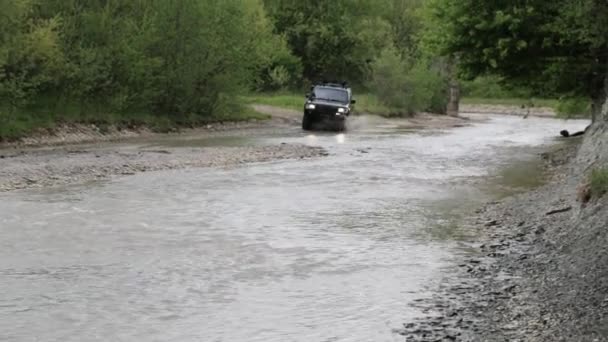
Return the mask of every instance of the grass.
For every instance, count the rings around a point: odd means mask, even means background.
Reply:
[[[604,167],[593,170],[590,176],[590,180],[589,183],[592,197],[601,197],[607,193],[608,193],[608,167]]]
[[[303,107],[305,99],[304,94],[300,96],[292,93],[261,93],[241,97],[245,103],[250,104],[257,104],[274,106],[282,108],[297,110],[301,110]]]
[[[241,106],[231,110],[226,110],[225,114],[212,116],[184,115],[173,117],[162,115],[153,115],[145,112],[111,113],[104,111],[101,106],[91,106],[86,108],[73,105],[67,105],[57,109],[48,109],[53,107],[32,108],[25,110],[15,111],[0,107],[0,141],[14,141],[32,134],[41,130],[52,130],[63,124],[83,124],[96,125],[102,132],[111,126],[122,128],[147,127],[156,132],[163,133],[178,130],[185,127],[195,127],[212,123],[225,122],[233,122],[253,120],[263,120],[270,119],[269,115],[260,113],[248,106]]]
[[[302,110],[305,100],[304,94],[300,95],[292,93],[259,93],[241,97],[244,102],[250,104],[255,104],[268,105],[295,110]],[[356,112],[372,114],[384,116],[401,116],[401,112],[399,109],[388,107],[380,103],[376,96],[372,94],[361,94],[353,96],[357,102],[355,105]]]
[[[538,99],[516,98],[488,98],[466,97],[461,100],[462,104],[477,105],[494,105],[515,106],[519,107],[523,106],[544,107],[552,108],[560,118],[587,117],[589,110],[584,101],[562,101],[555,99]],[[304,94],[300,95],[292,93],[284,93],[259,93],[241,97],[243,102],[249,104],[260,104],[295,110],[302,110],[305,99]],[[368,93],[354,95],[354,97],[357,101],[355,108],[358,113],[365,113],[378,115],[386,117],[398,117],[405,116],[404,111],[397,108],[393,108],[382,104],[375,95]]]

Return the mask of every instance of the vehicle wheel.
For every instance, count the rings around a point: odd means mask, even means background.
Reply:
[[[341,121],[336,124],[336,129],[338,132],[342,132],[346,130],[346,124],[345,120]]]
[[[312,128],[312,121],[309,115],[305,114],[303,115],[302,124],[302,129],[305,130],[311,130]]]

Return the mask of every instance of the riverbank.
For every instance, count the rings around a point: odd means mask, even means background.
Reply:
[[[0,192],[21,189],[76,184],[109,179],[114,176],[124,176],[149,171],[205,167],[232,167],[244,164],[289,159],[300,159],[318,157],[327,154],[322,148],[293,144],[239,147],[194,147],[148,148],[142,145],[117,146],[111,149],[107,146],[91,147],[76,147],[24,151],[11,155],[0,155]]]
[[[497,98],[465,98],[461,99],[460,108],[460,113],[513,115],[518,116],[554,117],[573,118],[583,118],[589,116],[584,114],[586,108],[568,108],[568,110],[580,111],[581,113],[560,112],[560,104],[558,100],[552,99],[537,99],[533,100],[520,98],[505,99]],[[259,94],[242,97],[245,103],[260,105],[267,105],[295,110],[300,110],[302,106],[303,96],[289,93]],[[355,97],[357,101],[355,108],[356,112],[364,115],[368,114],[386,117],[408,117],[400,108],[393,108],[382,104],[377,97],[371,94],[360,94]]]
[[[31,147],[54,146],[100,142],[124,141],[129,139],[200,134],[212,134],[219,132],[265,127],[276,124],[281,121],[266,114],[260,113],[259,117],[244,120],[228,121],[220,121],[199,126],[195,128],[173,128],[163,132],[159,132],[146,125],[134,126],[129,127],[113,125],[79,124],[77,123],[57,125],[51,129],[38,129],[23,137],[10,141],[0,142],[0,149],[15,149]]]
[[[527,116],[531,116],[553,118],[557,117],[556,111],[551,107],[532,107],[498,104],[461,104],[460,109],[460,113],[481,114],[497,114],[504,115]]]
[[[112,127],[102,130],[96,125],[68,125],[49,131],[45,130],[10,143],[0,144],[0,192],[22,189],[50,187],[106,180],[116,176],[123,176],[152,171],[198,167],[232,167],[244,164],[289,159],[299,159],[319,157],[327,154],[323,149],[296,144],[285,144],[265,146],[235,146],[231,147],[213,146],[198,147],[194,144],[188,144],[188,140],[221,138],[230,135],[246,136],[258,134],[260,130],[271,129],[282,129],[296,123],[283,115],[273,115],[266,113],[267,120],[253,120],[233,122],[220,122],[196,128],[169,133],[156,133],[147,128],[119,129]],[[182,141],[184,146],[149,147],[152,142],[172,139]]]
[[[542,155],[551,176],[550,181],[538,189],[487,205],[476,212],[467,223],[474,237],[470,242],[473,252],[469,259],[463,260],[458,271],[445,281],[434,300],[419,304],[431,314],[427,319],[408,324],[402,332],[413,341],[434,341],[438,340],[469,341],[608,341],[608,196],[590,198],[586,193],[590,169],[606,164],[608,157],[608,129],[597,125],[584,140],[572,141],[564,148]]]
[[[298,111],[263,105],[255,105],[254,110],[268,116],[270,120],[215,124],[178,133],[160,134],[146,129],[136,130],[117,130],[101,132],[96,126],[68,126],[51,134],[42,134],[22,139],[18,142],[2,145],[0,151],[0,191],[76,184],[109,179],[114,176],[121,176],[150,171],[199,167],[230,167],[250,163],[265,162],[288,159],[299,159],[320,157],[328,154],[322,148],[297,144],[279,144],[260,146],[198,146],[187,141],[194,140],[224,138],[232,136],[254,137],[270,132],[299,132],[301,113]],[[413,118],[389,120],[378,118],[384,122],[405,129],[446,129],[468,125],[472,120],[442,116],[423,114]],[[352,119],[349,129],[355,131],[367,127],[374,118],[358,117]],[[181,141],[181,147],[168,146],[150,147],[151,142],[172,139]]]
[[[167,132],[158,132],[145,125],[141,126],[125,127],[112,125],[106,126],[101,126],[93,124],[67,124],[59,125],[51,129],[40,129],[16,140],[0,142],[0,150],[20,149],[34,147],[72,145],[77,144],[107,142],[126,141],[143,138],[148,138],[172,136],[191,136],[196,135],[205,136],[229,132],[244,131],[267,128],[280,128],[288,126],[299,126],[301,119],[301,110],[282,106],[262,104],[250,104],[251,111],[257,113],[256,117],[245,120],[227,121],[220,121],[193,128],[172,129]],[[443,115],[437,115],[426,113],[422,113],[408,118],[401,118],[395,119],[401,127],[416,129],[438,129],[459,127],[468,124],[470,120],[460,117],[451,117]],[[349,120],[354,123],[352,128],[357,129],[371,115],[362,115]]]

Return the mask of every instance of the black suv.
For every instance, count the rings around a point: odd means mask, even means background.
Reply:
[[[311,93],[306,94],[306,101],[304,107],[304,114],[301,127],[305,130],[320,129],[329,129],[337,131],[341,131],[345,130],[345,122],[347,117],[352,113],[354,105],[356,101],[352,99],[352,92],[346,83],[323,83],[311,87]]]

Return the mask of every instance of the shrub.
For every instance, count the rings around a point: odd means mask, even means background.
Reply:
[[[283,66],[279,65],[270,71],[269,75],[271,83],[270,86],[275,89],[284,90],[288,84],[290,80],[290,76],[288,70]]]
[[[417,102],[417,111],[423,110],[435,113],[445,114],[449,98],[448,93],[448,81],[439,68],[423,62],[416,64],[411,72],[411,83],[414,89],[415,98]]]
[[[558,116],[562,117],[567,118],[578,116],[590,116],[591,112],[591,106],[590,101],[583,98],[577,97],[569,97],[567,98],[563,98],[559,100],[558,104],[556,109]]]
[[[590,184],[591,194],[594,197],[600,197],[607,193],[608,193],[608,167],[602,167],[592,171],[589,184]]]
[[[461,92],[464,97],[488,99],[507,99],[518,98],[527,99],[543,95],[534,92],[530,89],[519,85],[515,87],[504,83],[504,81],[499,76],[491,75],[486,76],[481,76],[471,80],[466,80],[461,82],[462,89]]]
[[[432,68],[429,63],[419,62],[410,67],[394,47],[384,49],[379,58],[372,63],[369,87],[377,96],[381,103],[389,107],[399,109],[400,113],[410,115],[420,111],[431,110],[442,112],[446,101],[446,83],[440,72]]]
[[[370,85],[370,89],[377,94],[379,99],[382,103],[391,107],[395,107],[407,109],[411,105],[410,101],[406,98],[406,94],[410,93],[409,84],[407,77],[407,66],[395,48],[388,48],[383,51],[378,59],[373,62],[372,67]]]
[[[461,85],[462,89],[461,91],[463,96],[477,98],[508,98],[512,96],[504,87],[500,85],[500,78],[495,76],[486,76],[484,77],[479,77],[469,81],[463,81]]]

